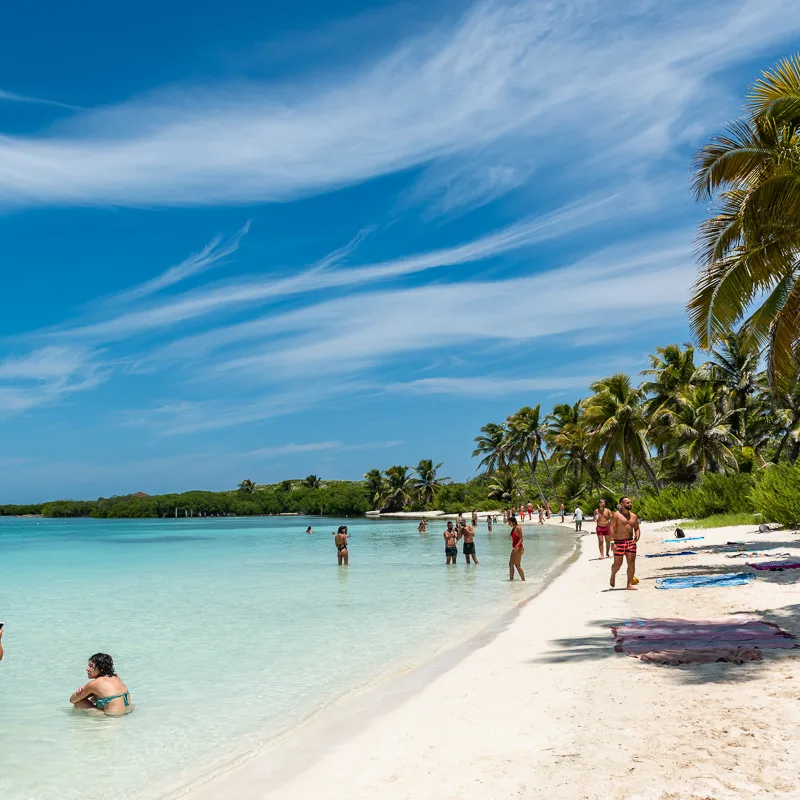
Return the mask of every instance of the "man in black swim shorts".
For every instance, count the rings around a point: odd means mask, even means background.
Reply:
[[[470,557],[476,566],[479,563],[475,554],[476,553],[474,539],[475,533],[474,528],[470,525],[465,525],[460,530],[458,534],[458,538],[464,538],[463,551],[467,564],[470,564]]]
[[[458,549],[457,548],[457,534],[453,527],[453,521],[448,521],[446,529],[444,533],[446,562],[447,565],[452,564],[456,565]]]

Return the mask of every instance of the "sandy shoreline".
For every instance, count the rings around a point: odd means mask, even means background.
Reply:
[[[312,797],[353,800],[433,797],[469,799],[526,797],[684,799],[800,796],[800,749],[797,733],[800,716],[800,651],[765,651],[763,660],[738,666],[724,663],[660,668],[614,652],[608,625],[633,617],[717,617],[738,612],[756,613],[800,635],[800,570],[762,573],[747,586],[666,591],[653,588],[656,576],[744,571],[744,559],[729,559],[716,548],[730,540],[752,542],[751,548],[800,554],[800,535],[785,532],[755,533],[753,527],[688,531],[705,539],[690,543],[697,556],[637,560],[640,591],[608,590],[609,561],[597,561],[596,536],[587,532],[577,559],[502,630],[429,679],[419,691],[409,695],[364,697],[327,732],[305,732],[261,752],[179,796],[199,800],[224,797],[293,799]],[[675,526],[661,523],[645,525],[640,553],[663,552],[678,546],[660,543]],[[368,714],[362,703],[380,704]]]

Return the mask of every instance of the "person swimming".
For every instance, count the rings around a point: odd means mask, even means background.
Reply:
[[[334,534],[334,542],[337,548],[337,561],[340,566],[343,564],[347,566],[349,562],[349,554],[348,543],[347,541],[349,537],[347,526],[341,525]]]
[[[310,526],[308,526],[305,532],[307,533],[305,534],[312,534],[314,533],[312,527]]]
[[[89,681],[74,692],[69,700],[76,709],[101,711],[108,716],[121,716],[131,713],[134,709],[130,699],[130,694],[128,688],[115,672],[113,660],[109,654],[97,653],[90,657],[86,670]]]

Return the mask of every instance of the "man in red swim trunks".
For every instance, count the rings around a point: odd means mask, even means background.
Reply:
[[[614,560],[611,570],[610,584],[613,589],[615,585],[615,577],[621,567],[624,555],[627,562],[627,590],[637,590],[634,584],[637,543],[641,534],[637,515],[632,513],[632,501],[627,497],[622,497],[620,501],[620,509],[612,514],[610,524],[611,535],[614,541]]]
[[[610,510],[606,508],[605,500],[601,499],[598,507],[594,512],[594,520],[596,524],[596,531],[600,553],[600,559],[610,556],[611,538],[610,524],[612,515]]]

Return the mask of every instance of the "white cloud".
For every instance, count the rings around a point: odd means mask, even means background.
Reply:
[[[180,263],[174,266],[152,279],[130,289],[121,292],[109,299],[118,302],[128,302],[140,299],[201,273],[213,267],[226,258],[236,252],[242,239],[248,232],[250,225],[249,221],[232,237],[223,243],[222,236],[217,236],[198,253],[193,254]]]
[[[532,0],[475,6],[457,25],[446,25],[404,43],[371,64],[357,64],[348,75],[339,70],[328,81],[168,90],[122,105],[77,116],[71,126],[36,137],[6,137],[0,140],[0,197],[13,204],[189,204],[285,200],[460,155],[471,157],[494,144],[539,163],[581,162],[584,150],[599,154],[609,147],[623,147],[628,159],[662,155],[690,107],[713,105],[708,78],[722,68],[759,53],[767,44],[792,40],[800,28],[794,0],[739,0],[738,4],[674,2],[666,14],[649,2],[616,5],[599,0],[542,3]],[[606,167],[607,174],[618,174],[619,163]]]
[[[0,101],[7,101],[26,104],[46,105],[71,110],[80,110],[78,106],[68,104],[58,101],[30,96],[2,90],[0,90]]]
[[[426,395],[431,394],[451,395],[468,398],[492,398],[525,392],[548,392],[575,389],[586,389],[592,381],[597,379],[597,375],[585,375],[579,374],[537,378],[510,378],[504,375],[468,377],[434,377],[405,382],[392,383],[386,386],[387,391]]]

